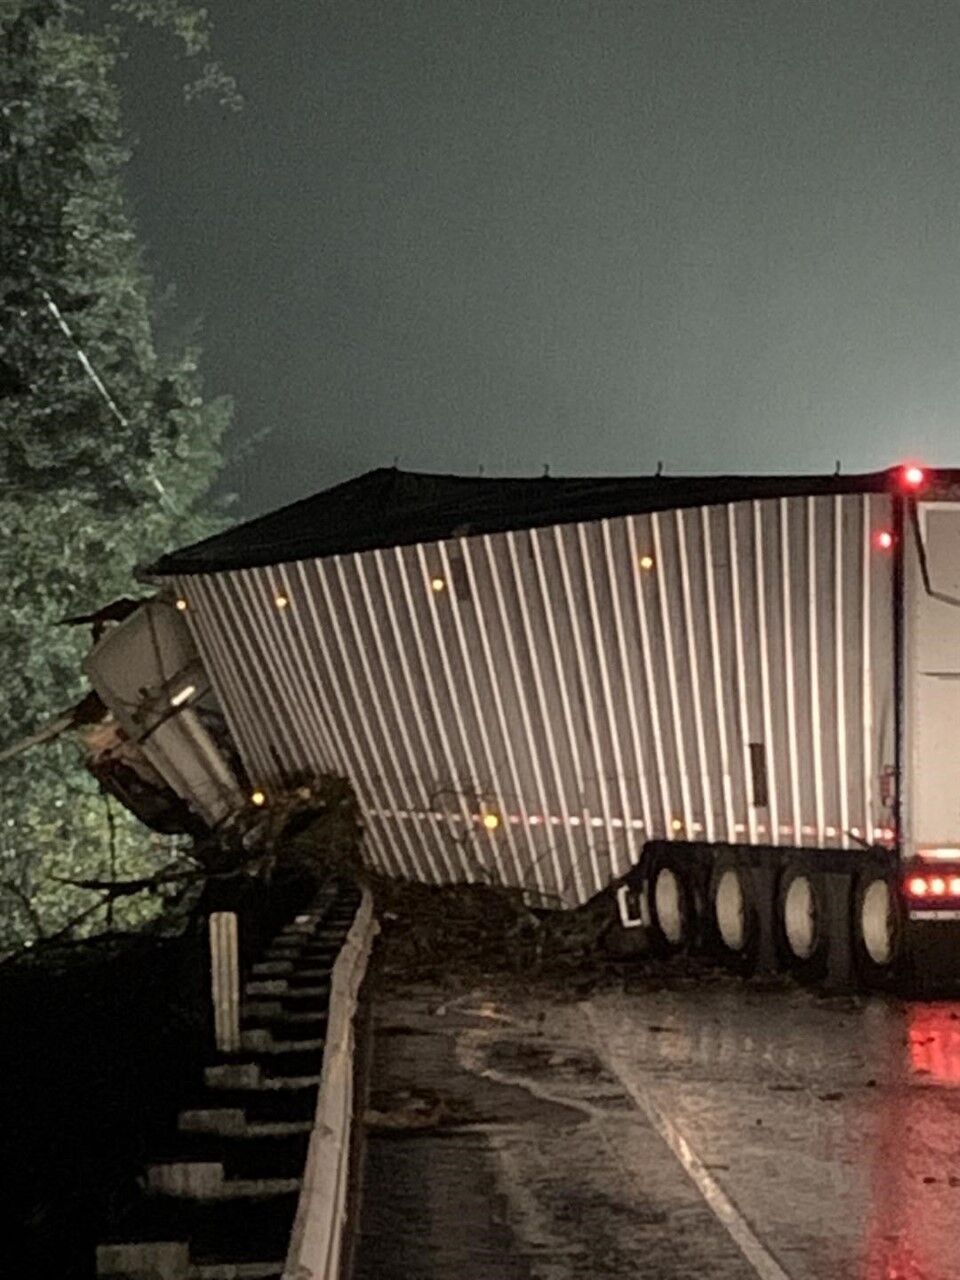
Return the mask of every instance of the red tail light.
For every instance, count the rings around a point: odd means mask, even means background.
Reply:
[[[903,467],[901,473],[904,486],[909,489],[918,489],[924,484],[926,477],[925,471],[917,465],[911,464]]]
[[[902,890],[906,898],[913,900],[924,899],[927,911],[932,907],[955,909],[957,901],[960,897],[960,867],[953,865],[943,869],[914,864],[913,868],[905,868],[902,883]]]

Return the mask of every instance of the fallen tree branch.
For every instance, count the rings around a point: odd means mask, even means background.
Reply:
[[[169,867],[150,876],[123,881],[75,878],[52,875],[48,878],[62,884],[106,894],[108,900],[118,897],[135,895],[163,885],[187,881],[197,881],[208,878],[204,872],[196,869],[186,869],[174,870]]]
[[[51,934],[46,935],[37,941],[45,947],[57,942],[68,936],[76,927],[106,904],[107,898],[104,896],[71,919],[65,926]],[[8,953],[0,959],[0,967],[7,965],[27,953],[33,951],[32,946],[18,948]]]
[[[45,938],[45,933],[39,916],[30,898],[23,889],[14,882],[5,879],[0,881],[0,890],[4,890],[11,896],[17,899],[31,923],[38,940]]]
[[[13,759],[35,746],[55,740],[67,731],[98,722],[107,713],[104,704],[95,692],[90,692],[74,706],[58,714],[34,731],[0,750],[0,764]]]

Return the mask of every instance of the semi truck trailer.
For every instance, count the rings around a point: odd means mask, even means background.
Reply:
[[[170,555],[143,571],[198,658],[221,710],[259,803],[311,772],[336,772],[351,779],[364,814],[366,857],[381,874],[429,882],[489,882],[520,888],[540,907],[573,907],[606,892],[623,929],[643,928],[654,946],[707,948],[732,963],[869,979],[895,970],[908,935],[960,917],[960,472],[910,463],[867,475],[490,479],[378,470]],[[189,713],[189,694],[169,714]]]

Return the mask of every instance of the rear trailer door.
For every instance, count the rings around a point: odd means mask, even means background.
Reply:
[[[960,502],[919,502],[906,562],[905,593],[905,775],[904,854],[933,859],[960,860]]]

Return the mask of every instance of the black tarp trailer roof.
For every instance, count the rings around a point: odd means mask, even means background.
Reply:
[[[286,561],[434,541],[464,534],[494,533],[677,509],[774,498],[896,492],[901,468],[851,475],[671,476],[574,478],[503,478],[442,475],[380,468],[164,556],[143,572],[155,577],[263,566]],[[940,485],[960,485],[960,470],[934,472]]]

